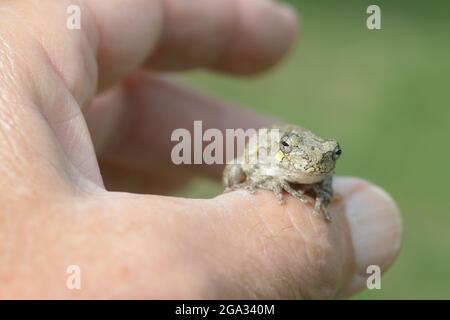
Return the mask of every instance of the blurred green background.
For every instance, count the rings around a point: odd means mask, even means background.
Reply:
[[[404,218],[404,239],[402,251],[394,266],[384,275],[381,290],[367,290],[354,298],[359,299],[384,299],[399,298],[450,299],[450,51],[450,3],[442,1],[356,1],[292,0],[288,1],[298,8],[303,20],[303,34],[293,51],[283,64],[263,76],[252,79],[241,79],[198,72],[185,75],[186,81],[224,98],[250,107],[261,113],[272,114],[309,128],[323,136],[335,137],[341,142],[344,152],[336,174],[361,176],[385,188],[398,202]],[[223,191],[220,186],[204,180],[194,183],[187,193],[190,197],[211,197]],[[368,30],[366,26],[366,9],[371,3],[381,6],[382,30]]]

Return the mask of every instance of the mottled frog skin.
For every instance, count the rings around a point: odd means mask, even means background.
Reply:
[[[314,214],[323,214],[326,220],[331,220],[327,207],[333,197],[332,178],[336,162],[342,151],[337,141],[332,139],[323,139],[306,129],[292,125],[273,126],[270,130],[278,130],[277,140],[263,146],[254,139],[258,139],[258,135],[253,135],[246,145],[244,153],[241,157],[237,158],[234,163],[229,163],[225,168],[223,176],[223,183],[227,191],[245,189],[254,192],[258,188],[273,191],[280,204],[284,204],[283,190],[302,202],[307,202],[306,192],[313,192],[315,195]],[[258,161],[243,161],[253,156]]]

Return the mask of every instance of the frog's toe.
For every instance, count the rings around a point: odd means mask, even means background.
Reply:
[[[283,191],[282,187],[278,184],[273,184],[271,187],[271,189],[277,199],[278,203],[281,205],[283,205],[285,202],[284,198]]]
[[[332,220],[331,216],[328,209],[327,208],[323,208],[323,215],[325,219],[325,220],[330,221]]]
[[[256,189],[254,188],[247,188],[246,190],[251,194],[255,194],[256,193]]]
[[[322,210],[322,199],[320,197],[316,197],[314,205],[313,212],[315,214],[319,214],[317,215],[321,214]]]
[[[285,181],[283,181],[282,184],[282,188],[292,196],[297,199],[304,203],[308,203],[308,201],[305,195],[302,191],[294,189],[295,188],[291,187],[289,183]]]
[[[304,194],[297,191],[293,194],[292,194],[294,197],[304,203],[308,203],[308,200]]]
[[[284,197],[282,193],[283,192],[274,192],[278,202],[280,205],[284,205],[285,203]]]
[[[313,210],[313,214],[317,216],[323,215],[322,214],[322,213],[320,209],[318,209],[314,208]]]
[[[326,205],[324,204],[322,199],[320,197],[316,199],[313,211],[313,214],[320,216],[323,216],[326,221],[331,221],[331,216]]]
[[[250,183],[248,184],[246,184],[244,188],[246,190],[252,194],[254,194],[256,191],[256,186],[254,184]]]
[[[233,186],[229,186],[225,188],[224,193],[232,192],[237,190],[241,187],[238,185],[231,185]]]

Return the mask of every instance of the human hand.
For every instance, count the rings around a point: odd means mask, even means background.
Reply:
[[[102,0],[77,1],[82,13],[81,31],[66,29],[66,8],[75,1],[4,1],[0,11],[0,173],[0,298],[346,298],[365,286],[367,265],[376,264],[384,271],[392,263],[399,249],[401,228],[398,210],[387,194],[367,182],[353,178],[336,178],[335,189],[343,199],[331,204],[332,224],[310,214],[312,208],[291,198],[281,207],[269,192],[259,191],[253,196],[240,191],[200,200],[110,191],[105,189],[150,193],[162,193],[181,186],[193,176],[201,174],[217,178],[221,168],[213,166],[192,166],[188,169],[171,165],[169,136],[173,129],[189,127],[194,119],[202,119],[205,126],[217,128],[258,127],[271,121],[222,102],[203,97],[147,70],[172,71],[199,67],[236,74],[252,74],[272,66],[287,50],[295,37],[298,22],[291,10],[265,0],[162,0],[158,1]],[[78,265],[82,272],[81,290],[68,290],[66,286],[68,265]]]

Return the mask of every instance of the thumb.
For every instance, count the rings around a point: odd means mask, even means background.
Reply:
[[[364,181],[353,178],[342,178],[336,180],[335,187],[345,200],[346,219],[348,224],[351,235],[354,261],[353,262],[352,275],[350,279],[339,293],[339,297],[347,297],[363,289],[367,288],[367,279],[369,275],[367,271],[368,267],[374,265],[379,267],[382,272],[386,271],[394,261],[400,250],[402,237],[402,222],[399,210],[393,199],[383,190],[377,186],[371,185]]]
[[[335,191],[339,198],[331,203],[329,209],[332,216],[331,222],[313,214],[311,206],[286,195],[286,204],[280,206],[272,193],[258,189],[254,195],[244,191],[229,192],[212,200],[219,210],[224,237],[219,251],[223,264],[229,264],[228,268],[221,265],[221,278],[231,280],[227,284],[233,283],[234,288],[223,288],[224,292],[240,293],[247,298],[284,298],[315,299],[347,297],[366,287],[367,276],[366,272],[368,265],[377,265],[383,272],[390,266],[399,251],[401,239],[401,221],[398,208],[390,197],[379,188],[359,179],[353,178],[336,178],[334,185]]]

